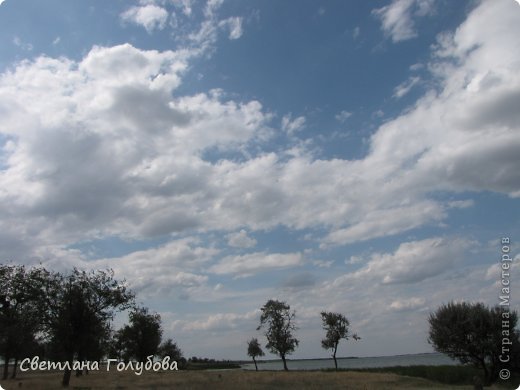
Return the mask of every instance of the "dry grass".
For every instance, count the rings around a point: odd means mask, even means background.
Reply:
[[[120,373],[113,369],[109,372],[99,370],[79,378],[71,377],[70,390],[127,389],[191,389],[195,390],[252,389],[320,389],[364,390],[387,389],[447,389],[470,390],[473,386],[447,386],[421,379],[402,376],[386,373],[299,371],[282,372],[278,371],[264,371],[260,372],[236,370],[221,371],[182,371],[160,372],[144,372],[140,377],[129,371]],[[60,389],[61,377],[60,373],[29,372],[20,374],[18,379],[0,382],[4,389],[8,390],[21,389],[48,390]]]

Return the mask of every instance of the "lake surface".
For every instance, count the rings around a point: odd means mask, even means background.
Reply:
[[[338,358],[338,368],[370,368],[399,366],[426,365],[458,365],[460,363],[443,354],[437,353],[424,353],[420,354],[389,356],[372,357],[352,358]],[[321,369],[334,368],[334,362],[332,358],[329,359],[315,359],[287,360],[288,370],[317,370]],[[283,364],[281,360],[275,361],[266,361],[268,362],[257,361],[259,370],[283,370]],[[241,365],[243,369],[251,370],[255,370],[254,363]]]

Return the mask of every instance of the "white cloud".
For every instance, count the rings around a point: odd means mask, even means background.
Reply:
[[[449,239],[439,237],[416,241],[402,243],[394,253],[378,253],[372,254],[367,264],[358,271],[339,277],[334,283],[339,284],[347,283],[352,280],[374,280],[379,283],[386,284],[418,283],[424,280],[450,271],[455,263],[462,260],[464,253],[472,243],[464,239]]]
[[[144,27],[147,31],[149,33],[156,29],[162,30],[166,25],[168,14],[167,10],[159,6],[152,4],[148,4],[143,6],[135,6],[130,8],[121,14],[121,19],[126,22],[130,22]]]
[[[419,77],[410,77],[408,80],[402,83],[395,88],[393,97],[398,98],[400,98],[407,94],[413,87],[419,83],[420,79]]]
[[[238,327],[243,323],[252,324],[250,323],[256,322],[260,315],[260,310],[255,310],[243,314],[233,313],[221,313],[210,315],[206,318],[184,323],[183,326],[183,330],[194,331],[220,331],[228,329],[233,329]]]
[[[358,26],[356,26],[353,31],[352,36],[355,41],[359,36],[360,34],[360,27]]]
[[[445,212],[438,203],[426,202],[417,202],[411,205],[397,206],[386,210],[382,209],[371,211],[364,215],[358,223],[354,222],[350,227],[331,231],[325,238],[322,246],[329,244],[345,244],[368,240],[377,237],[396,234],[405,231],[421,226],[429,222],[442,220],[445,216]]]
[[[347,122],[345,121],[352,116],[352,113],[348,111],[344,110],[343,110],[335,116],[335,119],[341,123]]]
[[[263,152],[272,116],[257,102],[228,100],[223,90],[184,96],[173,93],[181,83],[192,57],[201,53],[196,49],[160,52],[140,50],[129,45],[95,47],[78,61],[40,57],[14,65],[11,71],[0,74],[0,112],[2,116],[2,134],[7,140],[2,149],[4,170],[0,171],[0,242],[10,243],[0,247],[1,253],[20,258],[33,258],[38,248],[67,246],[93,237],[147,238],[171,234],[265,229],[280,226],[292,229],[318,229],[325,232],[324,245],[341,245],[404,232],[424,225],[441,223],[453,207],[465,206],[431,196],[437,192],[490,191],[520,197],[520,170],[518,162],[520,116],[514,104],[520,94],[518,37],[520,33],[515,3],[498,1],[493,5],[484,1],[453,34],[441,37],[428,66],[439,84],[402,115],[386,122],[370,136],[368,154],[359,160],[318,159],[302,147],[298,153]],[[281,125],[288,131],[295,131],[305,124],[305,118],[287,116]],[[218,152],[236,152],[242,158],[229,161]],[[211,161],[202,156],[211,149],[219,158]],[[496,25],[486,20],[501,20]]]
[[[227,237],[228,239],[228,245],[233,247],[242,248],[249,248],[253,247],[257,244],[256,240],[248,236],[246,230],[242,229],[238,232],[229,234]]]
[[[433,0],[392,0],[392,3],[381,8],[373,10],[372,13],[381,20],[381,28],[387,36],[390,36],[393,42],[398,42],[417,37],[417,33],[415,27],[414,17],[423,17],[432,13],[434,4]]]
[[[203,10],[204,18],[202,21],[198,30],[190,32],[187,36],[188,40],[192,42],[202,52],[211,52],[214,48],[220,30],[228,30],[228,38],[231,40],[239,39],[243,33],[243,17],[233,16],[223,19],[219,19],[218,12],[223,3],[223,0],[208,0]]]
[[[399,311],[416,310],[424,307],[425,303],[425,299],[423,298],[419,298],[415,297],[415,298],[404,299],[400,300],[396,300],[391,303],[390,308],[392,310]]]
[[[242,36],[243,32],[242,24],[243,22],[243,18],[241,17],[231,17],[229,18],[221,21],[219,24],[220,27],[225,27],[229,28],[229,36],[228,36],[230,40],[234,40],[238,39]]]
[[[12,41],[14,45],[25,51],[32,51],[33,49],[33,45],[30,43],[23,42],[18,36],[15,36]]]
[[[293,121],[292,116],[292,114],[286,114],[282,119],[282,129],[290,135],[292,135],[296,132],[302,129],[305,125],[306,119],[304,116],[300,116],[296,118]]]
[[[279,253],[274,253],[257,252],[239,256],[229,256],[224,258],[218,263],[210,268],[210,271],[219,274],[233,274],[239,277],[246,277],[259,272],[263,272],[269,270],[282,268],[295,267],[303,264],[303,259],[301,253],[289,253],[285,254]]]
[[[192,239],[178,239],[156,248],[138,251],[116,258],[94,260],[87,264],[82,265],[101,268],[111,267],[119,277],[126,279],[130,287],[141,294],[170,296],[175,293],[179,295],[188,294],[193,290],[205,286],[208,280],[208,276],[204,274],[207,266],[218,253],[216,249],[201,246],[199,242]]]

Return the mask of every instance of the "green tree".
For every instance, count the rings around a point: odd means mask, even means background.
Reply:
[[[326,336],[322,341],[322,347],[325,349],[331,349],[333,353],[332,354],[336,371],[338,368],[336,355],[339,342],[343,339],[348,340],[350,336],[349,331],[349,321],[345,316],[339,313],[329,312],[321,312],[323,328],[326,332]],[[352,338],[359,341],[360,337],[356,334],[352,334]]]
[[[7,265],[0,265],[0,355],[4,359],[3,379],[7,379],[9,363],[14,358],[12,378],[16,377],[16,368],[19,360],[34,352],[38,345],[37,335],[42,329],[43,304],[42,299],[42,289],[46,274],[44,268],[35,268],[27,269],[23,266]]]
[[[51,346],[56,357],[63,361],[68,361],[71,367],[73,360],[98,359],[102,356],[101,346],[108,337],[109,323],[113,318],[116,311],[128,309],[132,304],[134,296],[122,283],[114,279],[112,270],[87,272],[75,269],[67,276],[58,273],[48,274],[45,294],[47,311],[46,320],[47,331]],[[62,385],[66,387],[70,382],[71,370],[67,368],[64,373]]]
[[[172,361],[176,361],[178,362],[181,360],[182,356],[182,352],[180,348],[173,341],[170,337],[160,345],[158,349],[157,354],[160,358],[164,358],[168,355]]]
[[[481,303],[452,303],[442,306],[429,316],[429,341],[437,351],[444,353],[464,364],[471,364],[483,370],[486,384],[490,384],[497,380],[500,368],[506,366],[513,369],[516,363],[511,359],[507,362],[503,362],[505,356],[518,351],[519,333],[517,329],[518,315],[516,311],[509,312],[498,306],[490,308]],[[508,322],[507,327],[503,327],[504,321]],[[503,351],[505,345],[510,351]],[[511,343],[503,345],[504,341]]]
[[[129,324],[122,327],[120,336],[125,350],[124,355],[128,358],[133,358],[139,361],[145,361],[148,356],[155,355],[159,352],[159,346],[161,342],[162,332],[160,315],[156,313],[149,313],[148,308],[143,307],[135,308],[129,315]]]
[[[256,371],[258,371],[257,363],[256,361],[256,357],[260,356],[264,356],[264,353],[257,338],[252,338],[252,339],[248,341],[248,356],[252,357],[252,358],[254,362]]]
[[[266,337],[268,342],[266,346],[271,352],[279,355],[283,362],[284,370],[288,370],[286,362],[286,355],[291,354],[300,343],[292,334],[296,329],[295,322],[295,312],[290,310],[290,306],[286,303],[275,300],[269,300],[261,309],[262,313],[260,319],[260,324],[257,330],[264,328]]]

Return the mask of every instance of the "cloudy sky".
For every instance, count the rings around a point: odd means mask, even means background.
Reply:
[[[247,338],[261,336],[257,329],[260,308],[270,297],[286,301],[296,312],[300,345],[293,358],[328,357],[321,346],[320,310],[344,312],[362,341],[340,344],[339,356],[375,356],[433,351],[427,340],[427,315],[441,304],[455,299],[498,304],[500,238],[511,237],[514,255],[520,249],[520,7],[515,0],[471,1],[426,0],[336,1],[214,0],[64,1],[5,0],[0,6],[0,263],[42,264],[54,270],[111,268],[136,291],[140,302],[161,314],[166,337],[174,337],[187,356],[245,359]],[[519,255],[511,276],[513,289],[520,290]]]

